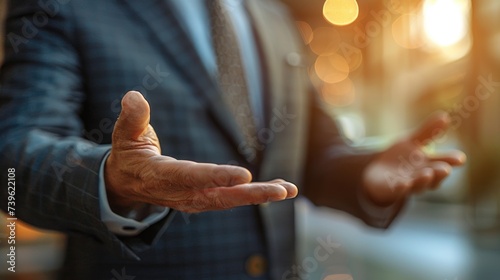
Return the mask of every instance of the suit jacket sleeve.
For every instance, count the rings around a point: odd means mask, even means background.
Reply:
[[[6,25],[5,61],[0,74],[0,130],[2,134],[0,141],[0,178],[6,182],[7,168],[16,168],[16,216],[29,223],[42,228],[60,231],[71,234],[82,234],[95,239],[123,257],[138,258],[133,251],[147,248],[166,225],[167,217],[163,219],[135,238],[120,238],[109,231],[100,218],[99,197],[98,187],[99,181],[99,168],[104,156],[110,149],[110,145],[99,145],[83,138],[85,128],[79,116],[85,105],[85,82],[81,72],[83,66],[79,62],[78,47],[75,43],[76,33],[71,23],[71,13],[66,5],[61,4],[57,10],[42,10],[37,1],[16,1],[10,3]],[[0,200],[7,201],[7,188],[2,188]],[[5,210],[7,203],[2,203],[1,207]]]
[[[308,143],[304,181],[305,185],[304,195],[317,205],[331,207],[348,213],[360,219],[368,225],[381,228],[387,228],[392,222],[405,203],[402,201],[388,207],[379,207],[372,202],[363,191],[361,186],[363,169],[377,156],[378,152],[360,150],[352,147],[344,136],[332,117],[326,112],[314,89],[311,98]]]

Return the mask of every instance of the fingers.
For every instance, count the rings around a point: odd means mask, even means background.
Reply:
[[[426,167],[415,172],[414,177],[411,183],[411,191],[415,193],[420,193],[430,188],[434,179],[435,174],[433,169],[429,167]]]
[[[271,183],[275,183],[280,184],[285,188],[287,192],[287,196],[286,199],[293,198],[297,196],[298,194],[298,188],[292,183],[286,181],[282,179],[276,179],[272,181],[269,182]]]
[[[247,169],[235,166],[210,164],[176,160],[170,157],[149,153],[150,147],[159,148],[157,137],[149,124],[150,118],[150,106],[140,93],[135,91],[130,91],[122,98],[122,111],[115,125],[113,133],[113,152],[123,150],[125,155],[115,162],[119,162],[131,171],[123,177],[135,178],[139,181],[129,192],[137,201],[162,205],[189,212],[196,212],[231,208],[238,206],[274,201],[295,197],[298,191],[296,186],[282,180],[278,180],[267,182],[251,183],[252,175]],[[130,185],[130,180],[124,179],[117,184],[113,184],[119,186]],[[134,149],[122,149],[129,139],[127,146]],[[107,169],[112,169],[110,164],[107,164]],[[124,158],[130,160],[124,162]],[[145,137],[149,141],[144,141]],[[117,144],[119,148],[115,150]]]
[[[420,193],[426,190],[433,189],[437,189],[442,181],[452,172],[452,166],[457,166],[461,165],[465,163],[466,158],[464,153],[459,151],[456,151],[432,157],[426,167],[416,171],[412,177],[412,180],[410,184],[411,192]]]
[[[434,162],[445,162],[452,166],[460,166],[466,163],[466,154],[460,151],[452,151],[450,152],[449,152],[438,155],[429,156],[429,159]]]
[[[296,186],[283,180],[275,180],[267,182],[257,182],[251,183],[252,177],[251,173],[243,167],[228,165],[220,165],[178,160],[163,156],[150,157],[148,176],[143,176],[145,182],[142,186],[149,186],[147,190],[141,190],[138,195],[148,194],[140,198],[149,203],[162,205],[185,212],[197,212],[226,209],[245,205],[258,204],[270,201],[277,201],[295,197],[299,191]]]
[[[444,162],[439,162],[435,161],[437,162],[432,162],[427,166],[421,169],[415,171],[412,177],[406,180],[407,192],[418,193],[428,190],[432,189],[436,189],[439,185],[452,171],[452,167],[448,163]]]
[[[220,165],[204,163],[198,163],[190,161],[176,160],[166,160],[162,156],[164,167],[162,171],[164,177],[169,183],[169,185],[182,187],[188,189],[199,189],[219,187],[228,187],[251,182],[252,176],[248,170],[242,167],[229,165]]]
[[[296,196],[298,192],[297,188],[294,184],[281,180],[276,180],[268,182],[262,182],[243,184],[231,187],[205,188],[200,196],[201,199],[199,203],[194,203],[199,210],[219,210],[233,208],[238,206],[251,205],[255,205],[273,201],[279,201],[292,198]]]
[[[434,172],[434,178],[429,187],[431,189],[437,189],[442,181],[449,175],[451,174],[452,170],[452,168],[448,163],[444,162],[432,162],[431,165]]]
[[[411,137],[412,141],[422,146],[426,145],[435,137],[442,135],[443,132],[447,130],[450,122],[450,118],[448,114],[444,112],[440,112],[433,115],[420,126],[420,128],[415,131]]]
[[[147,130],[150,118],[150,108],[148,103],[140,93],[136,91],[128,91],[122,99],[122,110],[114,128],[113,135],[114,140],[122,139],[123,140],[135,140]]]

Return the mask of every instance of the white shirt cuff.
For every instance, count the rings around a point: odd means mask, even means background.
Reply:
[[[151,213],[144,219],[140,221],[118,215],[111,210],[107,197],[104,175],[104,171],[105,163],[109,155],[109,152],[104,158],[101,164],[99,172],[99,181],[100,211],[101,219],[110,231],[118,235],[127,236],[134,236],[139,234],[148,227],[162,219],[168,214],[169,210],[167,207],[155,206],[151,207]]]

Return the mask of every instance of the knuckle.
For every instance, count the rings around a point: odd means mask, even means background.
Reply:
[[[203,200],[206,204],[209,209],[206,210],[220,210],[232,208],[232,206],[229,200],[223,198],[223,196],[216,190],[212,190],[208,189],[204,191]]]
[[[260,194],[263,195],[268,195],[272,194],[272,193],[274,189],[270,185],[264,184],[265,185],[261,185],[259,189],[260,190]]]
[[[230,185],[230,178],[231,178],[229,173],[226,169],[222,168],[216,168],[215,171],[211,172],[211,182],[216,186],[225,186]]]

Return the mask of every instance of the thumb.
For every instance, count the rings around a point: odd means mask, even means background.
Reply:
[[[130,91],[126,93],[121,102],[122,106],[122,110],[114,128],[113,134],[113,138],[135,140],[147,130],[150,119],[150,108],[148,103],[140,93],[136,91]]]
[[[426,145],[435,138],[441,136],[447,130],[450,123],[450,118],[447,112],[439,112],[430,116],[412,135],[410,139],[415,143],[422,146]]]

